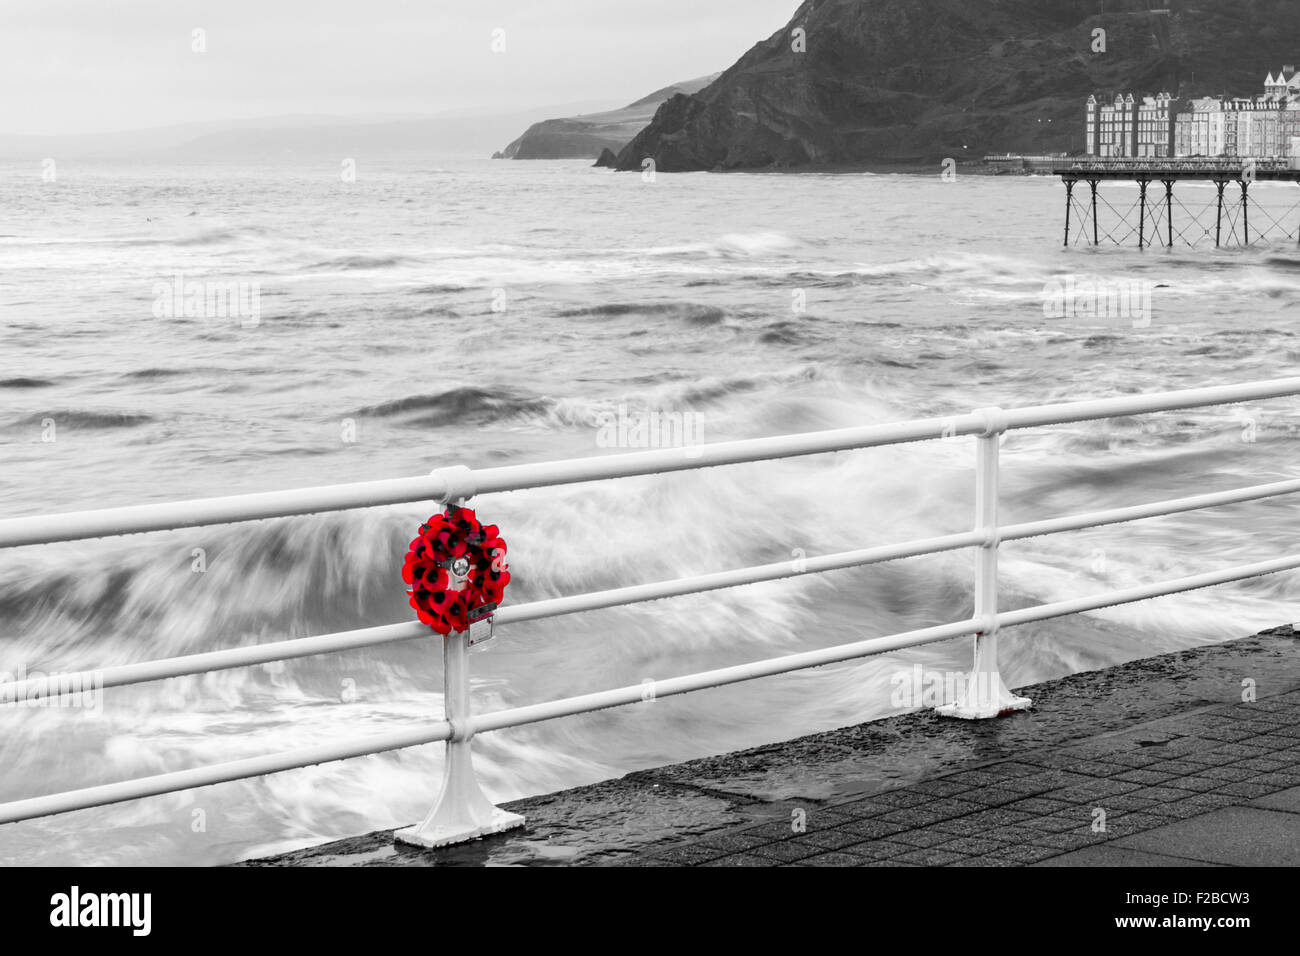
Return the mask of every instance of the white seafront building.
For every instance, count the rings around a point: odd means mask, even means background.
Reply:
[[[1200,97],[1182,103],[1165,92],[1138,100],[1130,93],[1116,95],[1113,101],[1102,102],[1090,95],[1086,107],[1086,154],[1103,158],[1152,157],[1224,157],[1266,159],[1300,159],[1300,74],[1293,65],[1267,75],[1260,95],[1253,97]]]
[[[1092,95],[1087,102],[1087,120],[1086,141],[1088,154],[1108,158],[1133,157],[1167,157],[1173,154],[1173,115],[1175,100],[1166,91],[1154,96],[1147,96],[1138,101],[1132,94],[1117,94],[1112,102],[1102,102]]]
[[[1228,115],[1224,110],[1224,100],[1206,97],[1189,101],[1190,111],[1177,114],[1175,121],[1175,156],[1224,156],[1227,137]]]

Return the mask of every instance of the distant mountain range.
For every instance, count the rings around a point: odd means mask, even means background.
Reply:
[[[109,133],[43,136],[0,134],[0,159],[37,162],[46,157],[71,160],[120,159],[166,162],[251,162],[283,160],[338,163],[342,158],[371,159],[417,155],[483,157],[521,127],[560,112],[592,110],[608,104],[608,100],[554,105],[497,114],[460,111],[432,115],[370,114],[359,116],[294,115],[191,123]]]
[[[786,26],[755,46],[706,88],[692,95],[673,95],[627,146],[601,164],[634,171],[651,157],[660,171],[888,164],[937,164],[945,158],[975,158],[994,151],[1034,153],[1082,151],[1084,102],[1090,93],[1168,91],[1185,97],[1222,93],[1256,95],[1267,73],[1300,58],[1300,4],[1294,0],[806,0]],[[1093,49],[1104,36],[1104,51]]]
[[[672,84],[620,109],[544,121],[533,124],[520,136],[492,157],[503,159],[596,159],[606,150],[617,152],[648,124],[661,104],[676,95],[689,95],[700,91],[717,78],[718,73],[707,77]]]

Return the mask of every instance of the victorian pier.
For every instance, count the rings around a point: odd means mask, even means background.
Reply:
[[[1193,247],[1212,239],[1216,247],[1286,239],[1300,242],[1300,196],[1287,195],[1282,204],[1290,204],[1289,210],[1280,210],[1276,194],[1263,203],[1251,196],[1251,186],[1261,182],[1300,183],[1300,169],[1289,160],[1209,159],[1093,159],[1061,160],[1052,170],[1066,185],[1065,245],[1114,243],[1121,246],[1135,237],[1139,248],[1159,244],[1172,248],[1180,240]],[[1212,183],[1215,189],[1209,204],[1186,206],[1175,192],[1175,185],[1186,182]],[[1113,204],[1099,188],[1102,182],[1133,182],[1138,188],[1136,199]],[[1087,192],[1075,188],[1081,183],[1087,184]]]

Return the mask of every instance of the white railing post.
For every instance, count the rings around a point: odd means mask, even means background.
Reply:
[[[987,626],[974,636],[974,661],[970,676],[956,701],[936,708],[941,715],[965,719],[986,719],[1029,708],[1031,700],[1011,694],[1002,681],[998,665],[998,560],[1000,537],[998,510],[1000,442],[1007,429],[1007,415],[1001,408],[985,408],[974,413],[983,416],[987,427],[977,439],[976,476],[975,528],[985,535],[984,543],[976,550],[975,568],[974,617]]]
[[[444,718],[452,730],[446,742],[442,787],[434,807],[421,824],[394,832],[394,839],[397,843],[429,848],[470,841],[488,835],[524,826],[524,816],[499,809],[489,801],[480,788],[473,768],[471,742],[474,735],[470,695],[469,655],[471,646],[492,636],[492,621],[490,616],[464,631],[453,631],[443,638]],[[448,507],[460,505],[472,490],[449,496]]]
[[[445,745],[445,762],[442,788],[433,809],[421,824],[394,832],[395,842],[428,848],[469,841],[487,835],[523,826],[525,817],[495,807],[481,791],[473,769],[471,749],[472,729],[471,720],[469,668],[470,631],[452,632],[443,639],[444,674],[444,714],[453,731]]]

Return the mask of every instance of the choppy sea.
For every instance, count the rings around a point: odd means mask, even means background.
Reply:
[[[422,474],[445,464],[483,466],[622,452],[601,423],[658,413],[711,441],[1291,375],[1300,365],[1300,252],[1286,239],[1244,248],[1061,248],[1064,187],[1052,178],[869,174],[621,175],[575,163],[427,160],[360,167],[350,183],[335,168],[62,164],[53,183],[34,169],[0,165],[0,517]],[[404,548],[432,504],[404,506],[0,552],[0,672],[58,673],[411,619],[399,572]],[[973,445],[963,440],[484,497],[473,503],[509,541],[513,603],[964,530],[971,526]],[[0,801],[300,747],[441,716],[440,654],[432,640],[107,690],[98,709],[0,706]],[[504,628],[473,657],[475,708],[499,709],[941,623],[971,613],[971,555],[956,553]],[[413,822],[428,811],[439,784],[440,744],[0,827],[0,862],[211,864]],[[967,640],[478,737],[475,756],[485,787],[498,802],[891,714],[891,676],[913,666],[959,672],[970,660]],[[1013,433],[1004,443],[1003,519],[1018,521],[1276,480],[1299,473],[1297,403],[1281,401]],[[1276,556],[1297,547],[1293,505],[1285,498],[1004,546],[1003,607],[1028,605]],[[1294,619],[1300,576],[1290,574],[1004,631],[1002,672],[1012,686],[1250,633]],[[256,294],[256,315],[185,314],[185,283],[214,283]],[[1082,292],[1067,310],[1044,307],[1063,288],[1132,294],[1132,314],[1109,315]],[[1257,184],[1258,201],[1279,216],[1296,200],[1285,187]],[[1203,206],[1213,193],[1184,184],[1182,201]]]

